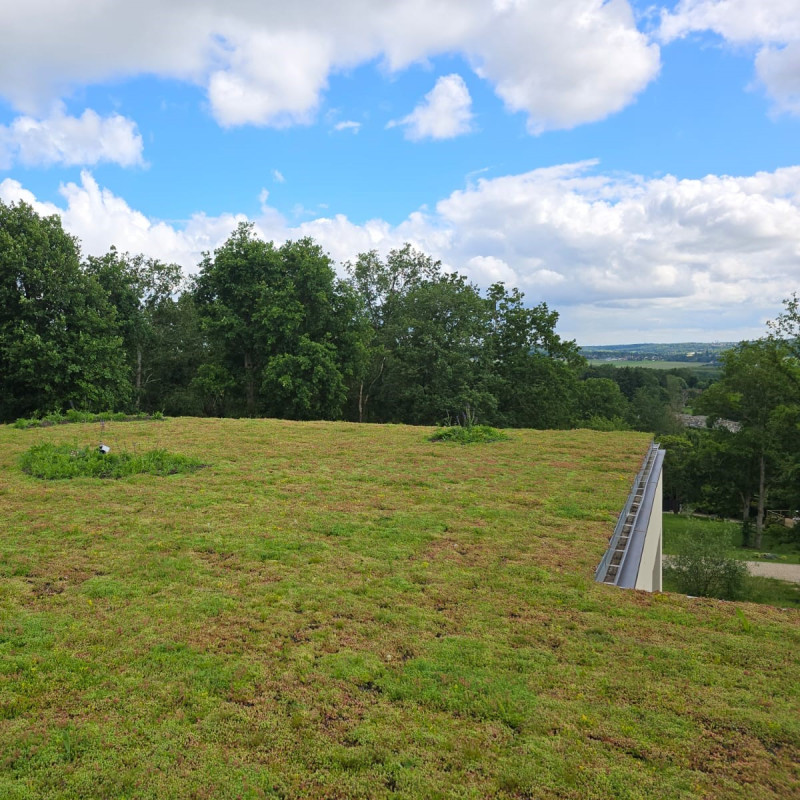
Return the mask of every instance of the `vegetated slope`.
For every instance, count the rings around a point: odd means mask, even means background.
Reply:
[[[114,450],[161,447],[201,459],[209,467],[192,475],[42,483],[19,471],[18,456],[37,441],[95,443],[96,425],[23,431],[0,427],[0,482],[2,575],[0,605],[0,796],[7,798],[79,797],[514,798],[787,798],[797,789],[800,614],[772,608],[622,591],[593,583],[593,576],[647,444],[645,435],[625,433],[512,431],[508,441],[466,446],[428,442],[429,429],[330,423],[195,419],[105,426],[104,439]]]

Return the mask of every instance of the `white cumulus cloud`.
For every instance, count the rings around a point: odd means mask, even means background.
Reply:
[[[338,132],[343,131],[349,131],[356,135],[362,127],[362,123],[351,120],[347,120],[345,121],[340,121],[334,125],[334,130]]]
[[[667,42],[698,31],[709,31],[715,33],[733,45],[754,47],[756,51],[755,64],[756,74],[779,110],[800,114],[800,4],[794,0],[681,0],[673,11],[662,11],[660,35]]]
[[[594,162],[582,162],[490,179],[484,178],[443,198],[432,211],[416,211],[396,226],[378,218],[358,225],[343,215],[320,217],[293,224],[264,200],[255,225],[260,236],[278,242],[312,235],[339,264],[373,248],[385,253],[407,241],[485,287],[499,279],[524,291],[530,302],[546,301],[562,315],[562,331],[584,343],[732,339],[761,335],[765,320],[778,314],[782,298],[800,288],[800,166],[743,176],[710,176],[697,180],[601,174]],[[176,262],[194,272],[202,252],[219,246],[244,216],[233,213],[212,217],[196,213],[182,227],[147,218],[83,172],[80,183],[62,186],[63,206],[41,203],[17,181],[0,181],[0,199],[6,202],[25,200],[43,214],[60,213],[66,229],[80,238],[87,253],[104,253],[110,245]]]
[[[105,0],[101,3],[68,3],[61,0],[30,0],[26,3],[1,2],[0,96],[30,115],[77,87],[149,74],[193,83],[207,92],[210,111],[223,127],[247,124],[282,126],[308,122],[314,116],[331,75],[375,60],[394,72],[441,55],[461,55],[491,84],[510,109],[528,114],[531,131],[568,127],[603,118],[630,103],[659,71],[659,48],[638,30],[628,0],[386,0],[368,5],[362,0],[296,0],[292,3],[266,3],[261,0],[154,0]]]
[[[463,79],[458,74],[451,74],[438,79],[433,89],[425,95],[424,99],[409,115],[398,121],[390,123],[391,127],[398,125],[404,126],[406,130],[406,137],[413,141],[429,138],[434,139],[450,139],[469,132],[472,128],[471,96]]]
[[[74,166],[88,166],[103,162],[115,163],[127,167],[143,164],[142,152],[143,143],[135,122],[116,113],[103,118],[91,109],[86,109],[79,118],[66,114],[62,106],[58,105],[48,117],[39,119],[28,116],[18,116],[8,126],[0,125],[0,168],[10,168],[15,162],[27,166],[49,166],[53,165]]]

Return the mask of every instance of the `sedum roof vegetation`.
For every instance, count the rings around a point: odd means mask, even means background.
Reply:
[[[762,606],[620,590],[594,583],[593,576],[649,440],[636,433],[511,431],[506,441],[466,446],[429,442],[430,428],[252,420],[177,419],[160,423],[107,424],[103,440],[117,451],[166,447],[209,465],[197,474],[42,482],[22,473],[17,462],[37,442],[96,444],[96,425],[24,430],[0,427],[0,709],[0,798],[254,798],[786,798],[797,795],[800,748],[800,613]]]

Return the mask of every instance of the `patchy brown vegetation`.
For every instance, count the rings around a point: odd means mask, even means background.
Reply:
[[[798,784],[800,614],[776,608],[613,590],[591,580],[647,444],[641,434],[519,431],[489,447],[446,447],[425,441],[428,430],[409,427],[243,420],[171,420],[159,425],[108,423],[105,436],[112,446],[147,449],[164,445],[209,464],[202,473],[158,479],[140,475],[107,484],[93,478],[46,486],[19,473],[16,457],[36,441],[90,441],[94,429],[72,426],[24,431],[0,429],[0,499],[4,504],[0,634],[0,797],[233,797],[787,798]]]

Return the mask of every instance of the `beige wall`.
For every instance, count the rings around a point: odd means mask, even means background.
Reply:
[[[663,468],[658,481],[649,520],[639,568],[637,576],[635,588],[650,591],[662,591],[662,520],[663,498]]]

